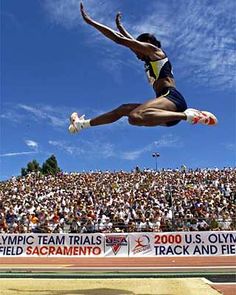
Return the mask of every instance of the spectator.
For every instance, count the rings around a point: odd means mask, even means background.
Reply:
[[[166,231],[231,230],[235,229],[235,219],[236,169],[232,168],[216,169],[198,169],[194,170],[182,169],[155,171],[148,169],[142,172],[140,168],[130,173],[122,171],[118,172],[62,173],[55,176],[31,173],[24,177],[14,178],[0,183],[0,233],[34,232],[77,233],[81,232],[88,233],[99,232]]]

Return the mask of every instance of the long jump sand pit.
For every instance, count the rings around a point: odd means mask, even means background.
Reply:
[[[182,278],[178,279],[148,279],[58,279],[0,279],[0,295],[13,295],[17,294],[28,295],[82,295],[217,295],[221,294],[212,288],[200,278],[186,279]]]

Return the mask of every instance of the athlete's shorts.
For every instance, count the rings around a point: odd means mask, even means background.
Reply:
[[[157,94],[160,96],[164,96],[175,104],[177,108],[177,112],[184,112],[187,108],[187,104],[184,98],[181,94],[182,93],[178,92],[176,88],[172,87],[167,87],[169,88],[165,88],[161,91],[162,92]],[[177,121],[172,121],[167,123],[166,126],[173,126],[179,123],[182,120],[175,120]]]

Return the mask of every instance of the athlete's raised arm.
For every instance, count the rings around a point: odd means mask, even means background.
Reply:
[[[127,30],[126,30],[121,22],[121,12],[118,12],[116,16],[116,25],[121,34],[126,37],[130,39],[135,39],[130,33],[129,34]]]
[[[85,11],[82,2],[80,4],[81,15],[86,23],[92,26],[102,33],[105,36],[118,44],[125,46],[136,52],[138,52],[145,55],[151,55],[158,51],[158,47],[155,46],[149,43],[137,41],[136,39],[131,39],[124,36],[120,33],[98,22],[93,20]]]

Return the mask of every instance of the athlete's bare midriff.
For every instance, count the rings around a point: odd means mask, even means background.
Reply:
[[[163,89],[170,87],[175,87],[175,81],[174,79],[170,77],[166,77],[166,78],[159,79],[154,82],[153,87],[154,91],[157,93],[161,93]]]

